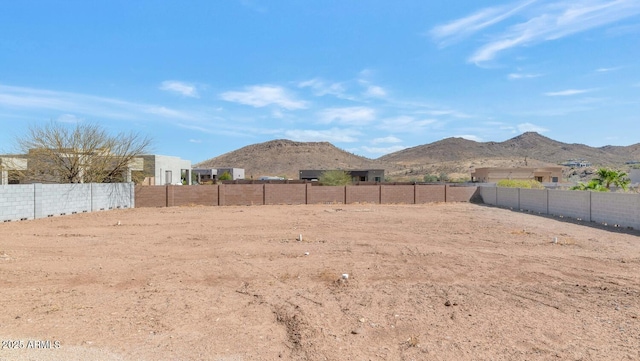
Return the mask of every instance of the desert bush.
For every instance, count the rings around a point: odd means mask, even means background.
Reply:
[[[223,174],[218,177],[218,180],[222,181],[231,180],[232,180],[232,178],[231,174],[227,171],[226,170]]]
[[[505,179],[497,182],[498,187],[516,188],[537,189],[544,189],[544,186],[539,182],[535,180],[521,180]]]
[[[319,182],[323,185],[334,186],[347,185],[352,183],[352,179],[350,174],[348,172],[340,170],[329,170],[322,173],[319,178]]]
[[[438,180],[438,176],[430,174],[428,174],[423,177],[424,182],[429,183],[437,182]]]

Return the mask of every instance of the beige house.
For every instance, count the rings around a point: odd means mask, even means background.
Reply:
[[[473,182],[494,183],[504,179],[517,180],[535,180],[542,183],[556,183],[561,181],[562,177],[562,167],[544,167],[542,168],[476,168],[474,172],[471,172],[471,179]]]

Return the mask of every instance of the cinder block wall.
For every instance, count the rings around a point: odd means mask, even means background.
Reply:
[[[359,185],[357,186],[346,186],[346,204],[359,203],[380,203],[380,185]]]
[[[306,198],[307,184],[264,184],[264,196],[265,204],[269,205],[282,204],[306,204]]]
[[[380,203],[385,204],[415,204],[415,185],[380,185]]]
[[[586,221],[591,221],[590,212],[590,208],[591,204],[590,200],[592,192],[586,191],[548,190],[549,194],[549,205],[548,203],[549,214],[559,216],[568,217],[585,220]]]
[[[169,206],[184,206],[193,205],[216,206],[218,205],[218,189],[219,185],[204,185],[186,186],[167,186],[173,190],[172,198],[171,196],[172,202]]]
[[[41,206],[41,214],[36,216],[36,218],[62,215],[80,212],[88,212],[92,211],[92,203],[91,184],[41,184],[41,192],[36,187],[36,198],[39,202]]]
[[[480,192],[480,193],[483,203],[493,205],[498,205],[497,200],[497,187],[491,187],[481,186],[480,188],[479,186]]]
[[[0,185],[0,221],[6,221],[30,219],[86,212],[97,210],[105,210],[117,208],[133,208],[135,204],[135,197],[133,183],[116,183],[114,184],[39,184],[17,185]]]
[[[335,203],[342,204],[346,203],[345,196],[346,188],[343,186],[313,186],[309,184],[307,186],[307,204],[324,204]]]
[[[91,183],[92,205],[92,211],[105,210],[121,208],[133,208],[135,205],[134,201],[135,197],[134,192],[134,187],[133,183],[119,183],[105,184]]]
[[[519,208],[531,211],[545,214],[548,213],[547,205],[548,203],[548,190],[544,189],[520,189],[520,206]]]
[[[445,202],[445,185],[416,185],[416,192],[415,196],[416,204],[430,203],[441,202]]]
[[[167,191],[167,187],[163,186],[135,186],[135,197],[136,207],[167,207],[167,199],[166,195]],[[215,192],[217,195],[217,185]]]
[[[264,184],[221,184],[219,187],[219,205],[223,206],[226,205],[264,205]]]
[[[0,221],[5,221],[27,219],[34,219],[34,189],[33,185],[0,185]]]
[[[497,203],[499,206],[508,207],[514,209],[519,209],[519,188],[507,188],[497,187]]]
[[[475,195],[477,191],[477,187],[459,186],[454,186],[446,185],[446,194],[445,192],[446,198],[445,202],[469,202],[474,195]]]
[[[640,229],[640,195],[635,194],[613,193],[607,193],[593,192],[591,195],[591,220],[596,222],[603,223],[622,225],[626,227],[632,227],[635,229]]]

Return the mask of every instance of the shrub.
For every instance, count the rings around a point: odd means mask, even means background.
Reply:
[[[223,181],[232,180],[232,178],[231,174],[227,171],[226,170],[223,174],[218,177],[218,180]]]
[[[319,182],[323,185],[334,186],[347,185],[352,183],[351,175],[348,172],[340,170],[329,170],[322,173],[319,178]]]
[[[505,179],[497,182],[498,187],[516,188],[537,189],[544,189],[544,186],[539,182],[535,180],[519,180]]]

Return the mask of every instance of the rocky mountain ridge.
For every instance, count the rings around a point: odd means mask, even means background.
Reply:
[[[201,168],[235,167],[244,168],[247,177],[257,179],[262,176],[281,176],[297,180],[300,169],[384,169],[389,179],[398,181],[421,180],[426,174],[435,175],[445,174],[454,179],[464,179],[469,177],[471,171],[478,167],[530,167],[555,166],[569,160],[584,160],[596,167],[612,167],[625,170],[629,168],[628,161],[640,161],[640,143],[628,146],[616,146],[592,147],[582,144],[570,144],[557,141],[533,132],[527,132],[503,142],[478,142],[461,138],[448,138],[435,142],[405,149],[375,159],[371,159],[353,154],[338,148],[328,142],[298,142],[280,139],[251,145],[239,149],[204,161],[194,165]],[[566,168],[567,177],[572,175],[571,170]]]

